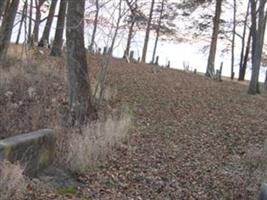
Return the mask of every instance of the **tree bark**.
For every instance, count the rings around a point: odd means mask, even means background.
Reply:
[[[128,0],[126,0],[126,2],[131,12],[131,18],[128,34],[127,42],[126,47],[123,58],[125,58],[129,56],[130,55],[131,43],[133,36],[134,27],[136,23],[136,18],[137,12],[136,14],[137,8],[137,0],[135,0],[133,5],[130,3],[133,3]]]
[[[26,0],[24,4],[22,13],[19,27],[17,38],[16,40],[16,44],[19,44],[20,37],[23,24],[24,21],[26,17],[27,12],[27,8],[28,4],[27,0]]]
[[[56,6],[57,4],[57,0],[52,0],[51,5],[49,11],[49,12],[46,23],[45,28],[43,32],[43,34],[40,41],[38,45],[39,46],[43,47],[45,43],[45,40],[48,44],[49,42],[49,40],[50,32],[53,20],[55,13]]]
[[[252,31],[252,73],[251,80],[249,86],[248,93],[253,95],[261,93],[260,92],[259,85],[258,81],[260,69],[262,55],[264,39],[265,31],[266,27],[267,15],[265,12],[266,0],[260,0],[258,6],[259,4],[259,8],[257,10],[257,4],[256,0],[251,0],[251,13],[252,27],[251,25]]]
[[[4,12],[6,1],[8,0],[1,0],[0,3],[0,19],[2,18],[3,10]]]
[[[65,22],[66,10],[67,4],[67,0],[61,0],[60,5],[58,17],[56,29],[55,37],[54,41],[52,45],[52,49],[50,55],[53,56],[61,56],[63,41],[63,37]]]
[[[99,98],[97,104],[97,108],[99,108],[100,104],[101,104],[105,88],[106,84],[106,80],[108,69],[113,52],[115,44],[116,39],[117,37],[120,24],[122,17],[122,0],[119,0],[119,4],[118,7],[119,13],[118,18],[116,23],[114,35],[113,35],[110,49],[108,50],[107,57],[104,62],[102,66],[102,68],[99,77],[94,94],[94,97],[96,97],[96,93],[100,88],[99,93]]]
[[[155,1],[156,0],[152,0],[151,5],[149,17],[148,19],[146,31],[144,43],[142,54],[142,58],[141,61],[145,63],[146,59],[147,52],[149,39],[150,32],[151,26],[151,24],[153,13]]]
[[[248,2],[247,9],[245,17],[243,29],[243,33],[241,43],[241,52],[240,56],[239,71],[239,76],[238,80],[241,81],[243,81],[245,76],[245,73],[241,72],[243,71],[244,61],[245,44],[246,37],[247,25],[248,18],[249,14],[249,10],[250,6],[249,1]],[[250,30],[248,41],[251,37],[251,32]],[[250,45],[250,40],[249,42],[249,43],[246,43]],[[248,46],[245,48],[248,49]],[[250,50],[250,47],[249,48]]]
[[[219,31],[220,18],[221,14],[222,0],[216,0],[216,8],[214,20],[213,30],[211,44],[209,54],[208,63],[206,72],[206,76],[211,77],[215,74],[214,73],[215,67],[214,68],[215,62],[216,50],[217,46],[217,42]]]
[[[151,62],[154,63],[155,61],[157,47],[160,33],[162,19],[163,15],[164,5],[164,0],[162,0],[161,5],[160,14],[157,28],[156,33],[156,39],[155,41],[153,53],[152,60]]]
[[[41,8],[43,4],[44,4],[46,0],[35,0],[36,4],[36,15],[34,28],[33,33],[33,41],[37,43],[39,39],[39,28],[41,20]]]
[[[239,81],[243,81],[245,80],[245,76],[247,67],[248,60],[251,47],[251,43],[252,33],[251,28],[249,34],[247,41],[246,49],[244,57],[241,68],[240,67],[239,77]]]
[[[90,51],[93,51],[95,40],[97,28],[98,23],[99,11],[100,9],[99,4],[99,0],[97,0],[95,1],[96,11],[94,21],[94,26],[92,34],[92,36],[89,48]]]
[[[28,35],[28,43],[31,43],[32,41],[32,23],[33,17],[32,13],[33,15],[32,9],[33,11],[33,0],[30,0],[30,4],[29,15],[29,20]]]
[[[72,116],[72,125],[77,125],[79,126],[87,123],[88,119],[96,119],[96,111],[92,103],[92,100],[89,76],[88,75],[88,71],[86,55],[86,51],[84,45],[84,21],[85,0],[68,0],[67,21],[67,28],[66,32],[67,42],[67,60],[68,70],[69,92],[69,103],[70,109]]]
[[[10,42],[13,26],[16,15],[17,9],[19,4],[19,0],[13,0],[7,5],[6,10],[6,12],[4,16],[0,30],[0,61],[3,61],[6,57],[7,52]]]
[[[235,42],[236,26],[236,13],[237,9],[236,0],[233,0],[233,5],[234,3],[233,8],[234,6],[233,19],[233,24],[232,37],[232,41],[231,56],[231,78],[233,81],[234,77],[234,67],[235,61],[234,63],[235,55]]]
[[[125,59],[128,55],[129,56],[130,53],[131,43],[133,35],[133,29],[135,24],[135,20],[134,19],[131,23],[131,26],[130,24],[128,35],[126,48],[124,53],[124,57]]]

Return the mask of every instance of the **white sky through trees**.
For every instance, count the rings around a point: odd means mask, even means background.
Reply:
[[[208,51],[212,28],[212,19],[210,18],[202,19],[202,16],[214,16],[215,5],[213,3],[209,5],[205,4],[200,6],[191,12],[189,16],[183,16],[184,10],[178,10],[179,15],[177,17],[174,21],[176,32],[175,37],[162,35],[158,45],[157,54],[160,58],[159,63],[165,66],[170,59],[171,67],[176,68],[183,69],[183,63],[188,64],[192,70],[196,69],[201,72],[205,72],[207,63]],[[221,34],[219,37],[217,54],[215,68],[218,69],[221,62],[224,62],[223,75],[230,76],[231,61],[230,40],[231,36],[233,9],[232,0],[228,0],[224,2],[221,17],[225,22],[222,28],[226,33],[227,37]],[[117,15],[117,11],[116,7],[117,1],[100,0],[100,4],[109,1],[100,9],[100,20],[97,32],[96,39],[97,46],[103,49],[104,46],[109,46],[113,32],[111,26],[115,23]],[[85,17],[86,21],[85,26],[85,45],[88,47],[92,32],[95,6],[91,3],[95,0],[88,0],[86,6],[86,12]],[[121,27],[118,34],[114,51],[114,56],[122,58],[126,45],[128,30],[124,20],[122,20]],[[138,30],[133,39],[131,50],[135,50],[135,58],[141,57],[142,50],[144,39],[144,30]],[[237,6],[237,20],[243,20],[247,5],[247,0],[239,0]],[[235,74],[238,75],[241,39],[237,36],[235,62]],[[147,55],[147,62],[151,62],[155,36],[155,31],[151,31],[151,33]],[[56,25],[56,17],[54,17],[52,28],[50,36],[52,41],[54,36]],[[48,6],[42,6],[42,18],[48,15]],[[18,25],[13,30],[12,39],[13,43],[16,39],[18,29]],[[143,12],[148,16],[149,8],[149,1],[147,5],[143,6]],[[261,68],[261,72],[260,81],[263,81],[265,77],[265,68]],[[199,32],[199,24],[209,25],[209,27]],[[45,23],[45,21],[40,24],[40,36],[41,38]],[[236,31],[241,35],[243,26],[241,22]],[[21,38],[20,42],[23,42],[25,30],[23,25]],[[247,70],[246,79],[249,79],[251,75],[250,70]],[[24,0],[21,0],[19,12],[22,10]],[[17,14],[16,22],[20,21],[20,14]],[[59,5],[59,1],[55,12],[57,13]],[[178,1],[170,0],[167,2],[176,2]],[[140,0],[141,4],[147,1]],[[124,7],[125,11],[127,8],[126,3]],[[247,68],[251,67],[250,61]]]

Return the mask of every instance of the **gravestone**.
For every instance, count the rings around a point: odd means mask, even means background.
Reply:
[[[56,139],[53,130],[48,129],[44,129],[38,131],[19,135],[1,140],[0,141],[0,161],[5,159],[13,163],[19,162],[25,169],[24,171],[25,175],[32,177],[36,176],[38,172],[44,169],[50,165],[53,161],[56,142]]]

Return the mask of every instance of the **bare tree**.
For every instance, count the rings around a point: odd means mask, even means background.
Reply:
[[[26,17],[27,12],[28,0],[26,0],[24,3],[23,9],[22,11],[20,23],[17,37],[16,42],[16,44],[19,44],[19,42],[21,34],[23,23]]]
[[[142,57],[141,61],[144,62],[146,61],[147,50],[148,48],[149,37],[151,28],[151,24],[153,13],[154,8],[155,0],[152,0],[151,3],[150,11],[149,16],[147,23],[147,25],[145,37],[143,49],[142,53]]]
[[[33,0],[30,0],[30,4],[29,15],[29,19],[28,34],[28,43],[31,43],[32,41],[32,26],[33,12]]]
[[[156,31],[156,38],[154,46],[153,54],[152,57],[152,61],[150,62],[154,63],[155,61],[157,47],[159,38],[160,31],[161,27],[161,23],[162,21],[164,8],[165,2],[165,0],[162,0],[161,2],[160,13],[159,20],[158,18],[158,23]]]
[[[17,11],[19,3],[19,0],[11,0],[13,1],[9,1],[6,6],[6,12],[4,16],[0,30],[0,61],[3,61],[6,57],[7,52],[10,42],[13,26]]]
[[[43,32],[43,34],[39,43],[38,46],[44,46],[45,40],[48,44],[49,42],[49,40],[50,32],[53,20],[55,13],[56,6],[58,1],[56,0],[52,0],[51,5],[49,11],[49,12],[46,23],[45,28]]]
[[[7,1],[8,0],[1,0],[0,3],[0,19],[1,19],[5,6],[5,5]]]
[[[36,11],[35,22],[33,32],[33,38],[34,42],[38,42],[39,38],[39,28],[41,21],[41,8],[43,4],[44,4],[46,0],[35,0]]]
[[[250,27],[249,35],[247,39],[246,49],[245,52],[242,64],[240,71],[239,78],[240,81],[244,81],[246,72],[247,66],[248,61],[251,48],[251,44],[252,34],[251,28]]]
[[[251,8],[251,15],[252,47],[252,74],[248,92],[250,94],[256,94],[260,93],[260,90],[258,81],[260,69],[262,55],[264,39],[267,18],[266,5],[267,0],[259,0],[258,4],[256,0],[250,0]]]
[[[247,45],[245,48],[246,36],[247,32],[248,20],[250,7],[249,0],[248,2],[247,9],[244,21],[243,30],[243,32],[241,40],[241,52],[240,56],[239,71],[239,76],[238,80],[241,81],[243,81],[245,76],[246,68],[247,60],[243,59],[246,58],[245,49],[246,47],[246,54],[247,52],[249,53],[251,37],[251,31],[250,31],[248,39]],[[249,50],[248,48],[249,46]],[[245,65],[245,69],[244,67]]]
[[[237,5],[236,0],[233,0],[233,24],[232,37],[232,41],[231,56],[231,78],[233,81],[234,77],[234,67],[235,61],[234,63],[235,55],[235,44],[236,28],[236,19]]]
[[[86,51],[84,45],[84,18],[85,4],[85,0],[68,0],[67,19],[67,27],[66,31],[67,45],[67,63],[68,67],[69,95],[69,104],[72,116],[72,125],[81,125],[87,123],[88,119],[96,119],[96,111],[92,103],[92,99],[91,92],[90,82],[88,74],[88,69],[86,55]]]
[[[65,22],[66,9],[67,5],[67,0],[61,0],[60,5],[58,17],[56,29],[55,38],[52,45],[52,49],[50,55],[53,56],[61,56],[62,47],[63,43],[63,37]]]
[[[129,26],[128,34],[126,47],[123,58],[124,57],[125,58],[129,56],[131,45],[131,43],[133,36],[134,27],[137,21],[138,16],[137,9],[138,8],[137,4],[137,0],[132,1],[126,0],[127,6],[129,7],[131,14],[130,12],[129,20],[127,21],[130,25]]]
[[[97,104],[96,102],[97,107],[99,107],[102,101],[103,96],[106,84],[106,80],[108,69],[114,48],[116,39],[117,37],[120,26],[121,21],[126,12],[123,12],[122,8],[122,4],[123,0],[119,0],[118,7],[118,16],[115,26],[116,27],[112,27],[112,29],[115,29],[113,34],[110,48],[107,55],[106,54],[106,58],[102,64],[101,70],[96,87],[94,93],[94,97],[96,97],[96,94],[99,90],[99,98]]]
[[[214,73],[215,66],[214,68],[215,62],[216,51],[217,45],[217,41],[219,32],[219,28],[222,5],[222,0],[216,0],[216,8],[215,15],[213,23],[213,30],[211,42],[209,54],[208,62],[207,66],[206,75],[210,77],[213,77]]]
[[[98,22],[99,14],[100,9],[99,0],[95,0],[95,6],[96,10],[95,11],[94,26],[93,30],[90,44],[89,49],[91,51],[92,51],[94,46],[96,34]]]

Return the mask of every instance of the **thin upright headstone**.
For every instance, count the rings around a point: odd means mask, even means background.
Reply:
[[[156,59],[155,64],[158,65],[159,63],[159,56],[157,56]]]
[[[168,61],[167,68],[170,68],[170,61]]]
[[[130,51],[130,58],[129,59],[131,63],[134,61],[134,51]]]
[[[103,51],[103,55],[106,55],[107,53],[108,48],[106,47],[104,47]]]

